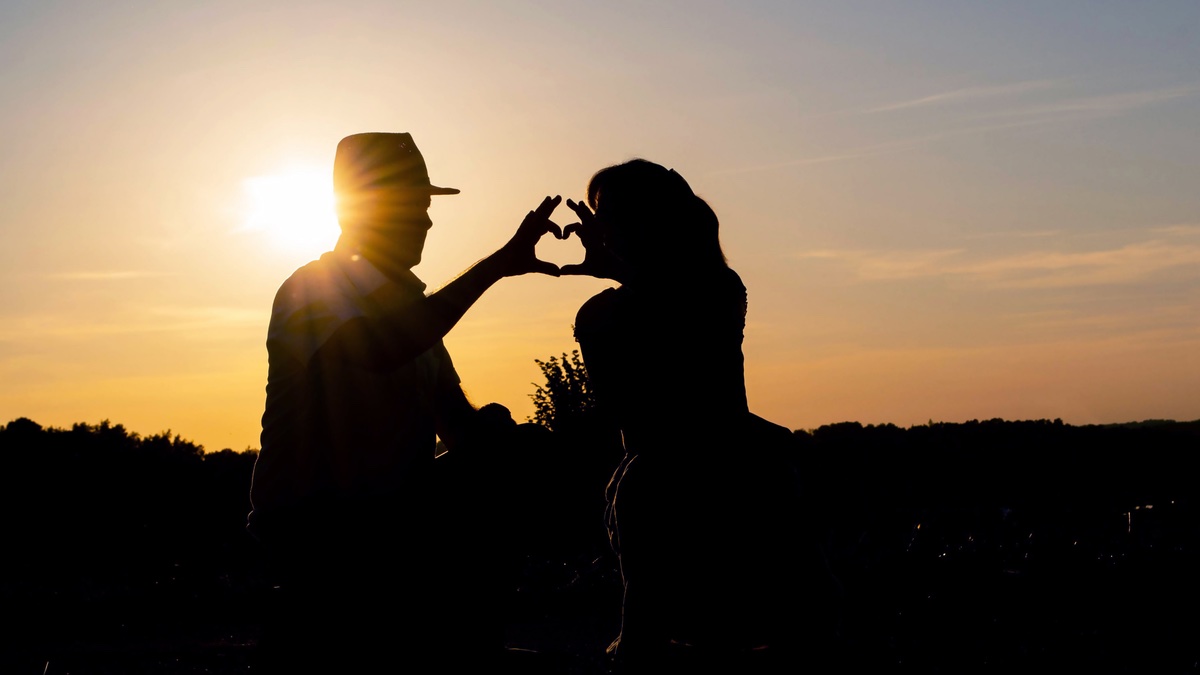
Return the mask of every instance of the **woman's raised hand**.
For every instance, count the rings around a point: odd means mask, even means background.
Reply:
[[[585,250],[585,258],[580,264],[560,266],[560,275],[584,275],[621,281],[623,265],[618,257],[605,247],[603,234],[595,216],[586,204],[567,199],[565,204],[579,216],[579,222],[566,225],[562,231],[562,238],[566,239],[573,233],[577,234]]]

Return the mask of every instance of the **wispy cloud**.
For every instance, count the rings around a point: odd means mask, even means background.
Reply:
[[[869,109],[863,112],[870,113],[885,112],[966,101],[1018,95],[1034,91],[1050,89],[1057,84],[1052,80],[1033,80],[1002,85],[966,87],[913,99],[887,104]]]
[[[1163,235],[1179,237],[1200,237],[1200,224],[1175,224],[1150,229],[1152,232]]]
[[[247,328],[264,329],[265,318],[260,310],[231,307],[209,307],[177,308],[163,307],[139,311],[137,319],[128,320],[129,312],[116,316],[101,318],[68,316],[60,314],[38,314],[8,317],[0,326],[0,341],[27,342],[50,339],[86,340],[107,336],[186,332],[188,336],[203,339],[214,337],[228,337]]]
[[[732,168],[710,172],[709,176],[723,176],[757,172],[785,168],[819,164],[856,159],[888,153],[906,149],[911,146],[912,142],[898,141],[858,149],[840,153],[810,157],[799,158],[791,160]]]
[[[1164,238],[1130,243],[1113,248],[1087,251],[1039,250],[995,257],[978,257],[969,248],[908,251],[824,250],[798,253],[797,258],[836,260],[852,268],[857,276],[864,281],[888,281],[940,277],[959,279],[994,288],[1058,288],[1137,283],[1163,272],[1180,268],[1200,270],[1200,245]]]
[[[1058,230],[1032,230],[1028,231],[1014,231],[992,232],[986,232],[970,235],[966,238],[973,239],[995,239],[999,238],[1018,239],[1041,239],[1059,236],[1063,233]]]
[[[1006,110],[984,114],[982,118],[1022,116],[1029,117],[1033,116],[1049,118],[1099,116],[1115,115],[1138,109],[1200,94],[1200,86],[1194,85],[1183,86],[1153,90],[1128,92],[1077,98],[1057,102],[1011,108]]]
[[[68,281],[112,281],[132,279],[138,279],[162,276],[162,274],[155,272],[126,270],[128,271],[81,271],[46,274],[46,279]]]
[[[1189,343],[1200,341],[1200,329],[1194,305],[1167,302],[1162,304],[1140,305],[1132,309],[1095,312],[1066,307],[1046,310],[1007,314],[1006,319],[1014,324],[1028,327],[1031,332],[1041,334],[1064,334],[1102,336],[1115,340],[1142,339],[1164,345],[1185,341]]]
[[[770,163],[713,171],[708,175],[731,175],[857,159],[876,156],[908,150],[924,144],[953,137],[974,135],[1004,129],[1030,126],[1043,122],[1043,120],[1017,120],[1015,121],[956,129],[880,143],[842,152]]]
[[[1177,244],[1159,240],[1124,245],[1120,248],[1086,252],[1068,252],[1042,251],[966,265],[952,270],[951,273],[974,278],[998,287],[1028,288],[1069,287],[1133,283],[1145,280],[1160,272],[1183,266],[1200,266],[1200,246]]]
[[[152,314],[163,317],[173,329],[179,329],[212,326],[247,325],[261,325],[267,320],[260,308],[251,308],[216,306],[208,307],[159,307],[148,310]]]
[[[1187,85],[1178,87],[1065,99],[1057,102],[1022,105],[972,114],[969,120],[1004,120],[966,126],[869,145],[844,151],[714,172],[714,175],[730,175],[858,159],[909,150],[930,143],[956,137],[968,137],[1002,130],[1122,114],[1134,110],[1174,100],[1200,95],[1200,85]],[[872,108],[862,113],[875,113],[957,102],[999,98],[1052,88],[1056,83],[1051,80],[1039,80],[988,87],[970,87]]]
[[[841,262],[852,267],[861,279],[872,281],[909,279],[942,275],[953,266],[953,260],[965,253],[965,249],[935,250],[889,252],[845,250],[841,251],[829,250],[819,250],[799,253],[796,257],[803,259],[821,259]]]

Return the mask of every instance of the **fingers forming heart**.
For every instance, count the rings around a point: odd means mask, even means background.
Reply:
[[[560,266],[567,264],[575,264],[583,260],[585,253],[581,242],[577,237],[574,243],[550,243],[544,236],[535,247],[535,254],[539,260],[556,263]],[[555,232],[557,241],[565,242],[569,237],[572,225],[568,225],[561,230],[561,236]]]

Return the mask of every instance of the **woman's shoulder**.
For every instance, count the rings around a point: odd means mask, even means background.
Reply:
[[[592,296],[583,303],[578,311],[579,314],[589,314],[595,312],[608,310],[620,302],[621,289],[617,288],[608,288]]]
[[[737,272],[728,268],[723,268],[692,279],[683,287],[685,292],[679,295],[680,305],[691,310],[698,310],[706,314],[711,310],[745,305],[747,295],[747,289]]]
[[[745,284],[740,276],[734,269],[726,267],[720,274],[714,277],[715,281],[723,287],[734,293],[740,293],[744,294],[746,290]]]
[[[592,296],[582,304],[577,312],[575,322],[575,332],[577,337],[581,331],[587,332],[609,324],[613,316],[618,310],[623,294],[619,288],[609,288]]]

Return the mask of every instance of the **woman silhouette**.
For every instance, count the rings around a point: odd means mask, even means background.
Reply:
[[[679,174],[656,163],[637,159],[597,171],[587,186],[587,204],[566,200],[581,222],[565,227],[564,236],[577,232],[586,250],[584,262],[562,267],[561,274],[585,274],[620,282],[586,301],[578,311],[574,332],[599,406],[620,429],[626,455],[608,485],[606,519],[613,548],[618,555],[624,589],[620,633],[607,650],[621,672],[685,672],[691,664],[707,673],[722,662],[742,673],[792,670],[813,645],[829,639],[836,623],[830,604],[836,587],[814,538],[807,535],[792,433],[749,412],[742,345],[747,307],[746,288],[720,248],[718,217]]]

